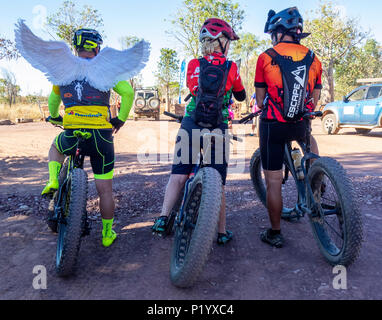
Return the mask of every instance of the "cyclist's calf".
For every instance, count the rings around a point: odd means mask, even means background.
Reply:
[[[100,200],[100,211],[103,218],[104,219],[112,219],[114,216],[114,212],[115,206],[113,198],[112,184],[112,180],[100,180],[96,179],[95,181],[96,187]]]

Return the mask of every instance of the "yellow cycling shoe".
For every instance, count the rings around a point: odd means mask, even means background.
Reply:
[[[43,197],[43,195],[47,195],[53,193],[54,193],[54,191],[58,190],[59,186],[59,184],[58,180],[52,180],[47,183],[41,194]]]
[[[108,247],[112,245],[112,244],[115,240],[117,236],[116,232],[113,230],[111,230],[110,235],[106,237],[102,231],[102,235],[103,233],[102,243],[104,247]]]

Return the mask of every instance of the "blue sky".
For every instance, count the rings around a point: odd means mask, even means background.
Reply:
[[[178,44],[165,33],[172,28],[169,22],[175,14],[177,8],[181,7],[182,0],[160,0],[156,1],[148,0],[144,1],[130,0],[76,0],[76,4],[79,9],[83,4],[88,4],[99,10],[104,20],[105,45],[120,49],[119,38],[126,35],[132,35],[143,38],[152,44],[152,52],[150,60],[143,73],[144,81],[146,85],[154,84],[153,72],[155,71],[160,48],[167,47],[177,49]],[[52,39],[48,34],[39,29],[39,18],[44,11],[48,14],[56,12],[61,5],[62,1],[50,0],[17,0],[9,1],[1,0],[0,19],[0,35],[14,40],[13,29],[18,18],[23,18],[35,33],[45,39]],[[308,11],[315,9],[319,6],[320,1],[310,0],[296,1],[275,0],[271,1],[247,0],[236,0],[245,11],[246,16],[242,31],[255,33],[259,37],[267,37],[262,33],[267,13],[271,9],[278,11],[290,6],[297,6],[302,14],[306,15]],[[358,18],[362,27],[365,31],[370,30],[376,39],[382,44],[382,20],[380,16],[382,9],[382,2],[375,0],[338,0],[334,3],[339,6],[344,15]],[[18,81],[22,88],[22,94],[42,92],[46,94],[50,91],[50,85],[39,71],[33,69],[22,58],[15,62],[0,61],[0,67],[8,68],[15,73]]]

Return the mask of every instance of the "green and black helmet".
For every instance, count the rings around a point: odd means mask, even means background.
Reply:
[[[88,51],[95,51],[96,48],[103,44],[103,40],[102,37],[99,32],[93,29],[78,29],[74,34],[73,41],[73,45],[77,51],[83,50]]]

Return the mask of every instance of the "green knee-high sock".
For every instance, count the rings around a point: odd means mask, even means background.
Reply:
[[[62,164],[58,162],[54,161],[50,161],[48,165],[49,169],[49,181],[53,181],[58,180],[60,169],[61,171]]]
[[[102,219],[103,229],[103,237],[109,237],[111,236],[113,221],[114,223],[114,218],[112,219]]]

